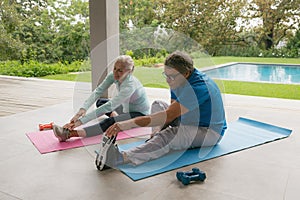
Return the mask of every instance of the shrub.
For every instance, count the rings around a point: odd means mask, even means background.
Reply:
[[[259,56],[260,52],[260,50],[258,47],[254,46],[249,46],[231,45],[223,45],[225,46],[220,46],[216,54],[216,56],[229,56],[246,57],[255,57]]]
[[[154,66],[157,64],[164,62],[164,60],[166,56],[168,53],[165,49],[150,49],[150,48],[148,49],[129,50],[126,51],[126,55],[127,55],[131,56],[134,60],[135,62],[135,66],[139,66],[150,67]]]
[[[13,76],[32,77],[40,77],[48,75],[63,74],[65,74],[71,72],[87,71],[91,69],[89,61],[76,61],[72,63],[68,64],[69,63],[63,63],[47,64],[31,60],[26,62],[22,63],[19,61],[8,61],[0,62],[0,74],[5,75]]]
[[[162,63],[164,62],[164,58],[150,57],[152,58],[146,58],[140,59],[133,61],[135,62],[135,66],[151,67],[156,66],[154,65]]]

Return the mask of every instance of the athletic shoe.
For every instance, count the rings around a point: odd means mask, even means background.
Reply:
[[[97,155],[96,158],[95,162],[97,169],[101,171],[107,169],[111,168],[115,168],[119,165],[124,163],[123,157],[118,148],[116,144],[114,144],[115,142],[115,136],[111,138],[109,138],[104,134],[103,134],[99,152],[95,151]]]
[[[54,134],[58,139],[61,142],[63,142],[67,140],[68,138],[69,140],[69,134],[70,134],[69,130],[64,128],[57,125],[53,125],[53,130]]]

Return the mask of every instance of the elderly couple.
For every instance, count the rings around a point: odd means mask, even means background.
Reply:
[[[150,106],[144,89],[140,82],[132,74],[134,67],[134,62],[130,56],[119,56],[114,64],[113,72],[109,73],[103,82],[96,88],[77,113],[67,124],[62,127],[54,125],[54,132],[59,141],[63,142],[72,137],[88,137],[103,134],[100,151],[96,159],[96,165],[99,170],[110,168],[115,168],[121,164],[129,163],[136,165],[158,158],[173,150],[181,150],[206,146],[214,146],[221,140],[227,127],[221,94],[216,83],[205,74],[194,67],[192,58],[187,54],[176,50],[165,59],[163,74],[170,88],[171,102],[167,103],[162,101],[153,101],[150,114]],[[116,136],[120,131],[131,129],[138,127],[153,127],[153,131],[149,140],[137,147],[124,151],[119,151],[115,141]],[[118,91],[117,95],[110,99],[101,99],[100,97],[112,84],[116,85]],[[75,128],[103,115],[109,116],[97,124],[82,128]],[[89,108],[95,101],[97,108],[90,113],[86,113]]]

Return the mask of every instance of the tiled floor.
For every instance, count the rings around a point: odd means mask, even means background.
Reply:
[[[195,166],[206,172],[207,178],[204,183],[194,183],[184,187],[177,181],[175,175],[177,170],[172,171],[135,182],[117,170],[109,170],[102,172],[97,171],[94,165],[94,156],[92,152],[95,146],[86,147],[41,155],[27,138],[25,133],[37,131],[37,124],[53,121],[59,124],[64,124],[72,115],[76,107],[88,92],[85,88],[89,88],[78,83],[69,83],[58,81],[42,81],[34,79],[15,79],[15,81],[5,84],[5,88],[1,86],[2,104],[0,122],[1,131],[0,140],[0,200],[9,200],[24,199],[28,200],[67,199],[73,200],[114,199],[195,199],[222,200],[299,200],[300,160],[300,108],[300,101],[233,95],[224,95],[227,118],[229,122],[234,121],[240,116],[292,129],[293,133],[289,138],[277,141],[210,160],[180,169],[181,170],[189,170]],[[168,90],[147,88],[147,92],[151,99],[168,99]],[[17,114],[12,114],[5,112],[16,103],[8,104],[9,98],[27,105],[40,105],[31,107],[25,111],[21,109],[11,109]],[[50,87],[49,91],[45,93],[45,87]],[[3,85],[3,79],[0,77],[0,85]]]

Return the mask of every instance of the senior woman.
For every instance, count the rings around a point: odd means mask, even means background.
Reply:
[[[112,125],[116,122],[118,122],[134,118],[140,116],[148,115],[150,111],[150,105],[145,90],[139,80],[132,75],[134,68],[134,61],[129,55],[121,55],[115,60],[113,71],[108,74],[104,80],[92,93],[89,98],[85,101],[83,105],[70,121],[62,127],[55,125],[53,127],[54,134],[61,143],[72,137],[89,137],[101,134],[107,130]],[[117,94],[108,100],[100,98],[103,93],[113,84],[115,84],[117,89]],[[107,115],[109,117],[96,124],[79,129],[75,129],[75,128],[103,115]],[[97,108],[87,114],[87,110],[96,102]]]

